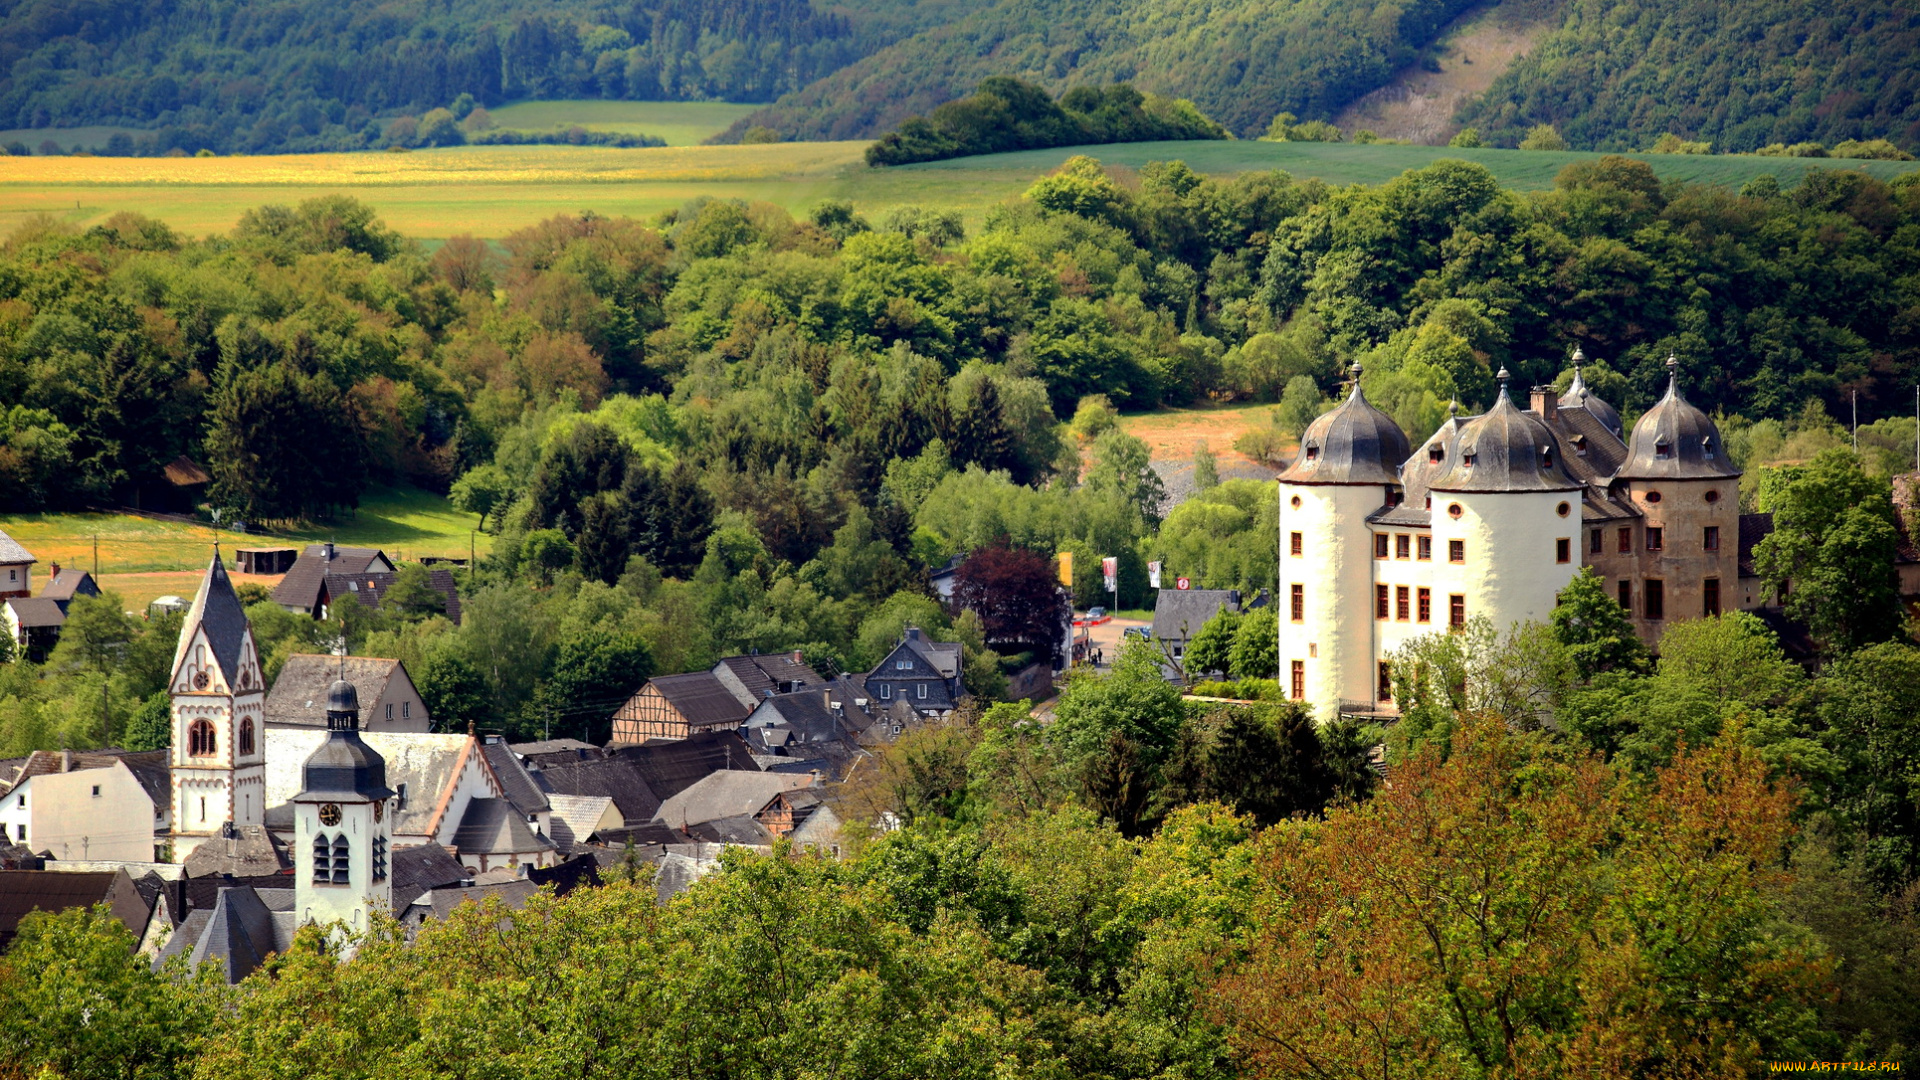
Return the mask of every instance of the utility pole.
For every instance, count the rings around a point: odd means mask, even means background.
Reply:
[[[1858,449],[1857,430],[1858,426],[1857,405],[1857,389],[1852,392],[1852,417],[1851,421],[1852,427],[1852,445],[1853,451],[1857,454]]]
[[[99,565],[98,542],[98,537],[96,532],[92,537],[93,566],[92,571],[97,586],[100,569]]]

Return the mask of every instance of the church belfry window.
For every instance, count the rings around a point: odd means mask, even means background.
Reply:
[[[255,751],[255,740],[254,727],[251,718],[244,718],[240,725],[238,737],[238,754],[243,755],[252,755]]]
[[[349,884],[350,847],[348,839],[344,833],[335,837],[332,846],[332,883],[337,884]]]
[[[323,835],[316,835],[312,845],[313,865],[312,875],[314,883],[325,884],[331,882],[331,848],[327,837]]]
[[[188,756],[200,757],[213,755],[216,751],[216,736],[212,723],[204,719],[196,720],[190,725],[188,735]]]
[[[372,877],[374,881],[384,880],[387,876],[387,840],[383,837],[376,836],[372,841]]]

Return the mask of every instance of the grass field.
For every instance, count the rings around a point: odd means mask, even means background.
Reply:
[[[122,133],[137,137],[145,133],[142,129],[112,126],[88,126],[75,128],[7,129],[0,130],[0,144],[19,142],[25,144],[34,154],[38,154],[44,141],[53,141],[65,151],[80,149],[92,150],[104,148],[112,135]]]
[[[216,533],[204,526],[125,515],[86,513],[0,516],[0,528],[39,558],[35,580],[43,585],[49,563],[92,570],[97,542],[99,578],[102,587],[120,594],[130,610],[142,610],[153,598],[171,593],[190,597],[209,558]],[[474,517],[453,510],[444,498],[415,488],[378,488],[368,491],[355,515],[329,526],[273,534],[220,532],[218,539],[229,558],[234,547],[297,546],[330,539],[344,545],[380,548],[396,559],[434,555],[466,557]],[[491,538],[481,533],[472,539],[479,553],[487,552]]]
[[[1079,152],[1135,169],[1153,160],[1183,159],[1201,172],[1228,173],[1277,168],[1334,183],[1379,183],[1447,156],[1478,161],[1516,190],[1545,189],[1563,166],[1600,155],[1430,147],[1237,141],[1144,143],[1019,152],[888,169],[867,169],[859,142],[627,149],[580,147],[475,147],[410,152],[208,158],[0,158],[0,232],[29,213],[48,212],[82,226],[124,210],[144,212],[193,235],[227,231],[248,208],[340,191],[368,201],[391,226],[408,235],[432,240],[466,232],[492,239],[557,213],[589,210],[611,215],[650,216],[702,195],[768,201],[802,214],[827,198],[847,199],[869,216],[903,204],[958,210],[975,227],[991,206],[1024,190],[1037,177]],[[1887,179],[1920,168],[1920,164],[1721,156],[1644,156],[1662,176],[1736,186],[1764,172],[1791,186],[1810,169],[1857,167]]]
[[[530,101],[488,110],[497,128],[531,131],[548,131],[575,125],[591,130],[627,134],[645,134],[663,139],[670,147],[696,145],[762,106],[719,102],[650,102],[581,100],[577,101]]]

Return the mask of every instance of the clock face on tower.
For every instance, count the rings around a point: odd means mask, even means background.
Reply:
[[[341,810],[337,804],[328,803],[322,805],[319,811],[319,819],[322,825],[330,827],[339,825],[341,818]]]

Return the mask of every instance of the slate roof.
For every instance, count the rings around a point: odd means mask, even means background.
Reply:
[[[434,889],[415,898],[406,909],[396,909],[403,920],[415,925],[428,919],[445,920],[461,905],[469,902],[483,903],[490,898],[498,898],[506,907],[518,909],[540,889],[526,878],[488,884],[464,884]]]
[[[609,753],[608,759],[629,763],[636,771],[657,801],[672,797],[713,772],[727,770],[754,771],[746,741],[733,729],[693,732],[687,739],[621,747]],[[651,809],[639,820],[629,813],[629,822],[651,818]],[[575,794],[594,794],[599,792],[580,791]]]
[[[33,910],[59,911],[107,902],[113,914],[137,936],[143,932],[150,912],[143,903],[138,889],[125,870],[77,872],[21,870],[0,870],[0,950],[11,944],[24,917]]]
[[[959,677],[962,653],[962,646],[957,642],[939,642],[925,638],[917,628],[910,628],[904,643],[944,677],[949,679]]]
[[[13,609],[16,621],[22,628],[56,628],[62,626],[66,619],[66,614],[55,600],[43,597],[14,597],[6,600],[6,604]]]
[[[1770,512],[1740,515],[1738,557],[1739,577],[1750,578],[1759,576],[1754,564],[1754,550],[1758,543],[1773,531],[1773,516]]]
[[[216,964],[229,984],[236,984],[262,965],[270,954],[286,950],[291,941],[295,927],[291,889],[270,891],[285,893],[284,898],[272,897],[276,905],[285,904],[278,910],[270,906],[264,890],[244,887],[222,889],[204,924],[204,928],[191,943],[190,962],[195,969],[208,962]],[[177,931],[174,940],[186,938],[187,934]],[[164,955],[173,949],[174,941],[170,940]]]
[[[712,860],[703,860],[678,852],[665,852],[657,859],[654,881],[657,900],[663,904],[689,889],[694,883],[717,867],[717,863]]]
[[[41,592],[41,598],[54,601],[69,601],[85,586],[90,587],[85,590],[88,595],[98,595],[98,587],[88,572],[71,568],[62,568],[60,572],[52,576]]]
[[[614,809],[615,815],[620,816],[609,796],[555,795],[549,797],[552,812],[551,825],[554,842],[564,851],[570,851],[577,845],[587,843],[595,831],[596,826],[608,809]]]
[[[38,561],[31,553],[4,531],[0,531],[0,564],[34,563]]]
[[[443,846],[430,842],[425,844],[397,847],[392,850],[390,878],[393,896],[393,911],[403,911],[423,893],[449,885],[465,882],[468,876],[464,866]]]
[[[177,486],[194,486],[211,483],[212,478],[204,468],[183,455],[164,466],[162,471],[167,480]]]
[[[748,710],[770,694],[780,692],[783,685],[790,690],[798,686],[816,686],[825,680],[802,660],[797,659],[790,653],[734,656],[721,659],[711,670]]]
[[[1597,396],[1586,386],[1581,369],[1585,356],[1577,347],[1572,358],[1574,370],[1574,375],[1567,392],[1559,397],[1558,404],[1561,409],[1578,408],[1586,413],[1618,439],[1625,435],[1619,412],[1613,406]]]
[[[307,654],[297,654],[288,657],[264,702],[264,714],[266,723],[325,729],[328,692],[333,682],[341,678],[354,685],[358,700],[370,711],[396,677],[409,679],[402,661],[395,659]],[[363,729],[374,730],[367,718],[363,713]]]
[[[550,765],[533,774],[533,779],[547,795],[601,796],[610,798],[626,822],[631,824],[650,820],[663,801],[646,781],[642,771],[633,760],[621,757]]]
[[[1558,438],[1541,416],[1519,408],[1511,399],[1504,381],[1492,409],[1464,423],[1447,447],[1442,469],[1428,481],[1434,492],[1551,492],[1579,490],[1583,485],[1566,471]]]
[[[273,591],[272,598],[275,603],[299,609],[310,609],[317,604],[324,579],[329,573],[364,574],[376,557],[385,561],[384,554],[377,549],[334,546],[334,558],[330,561],[324,557],[326,544],[309,544]]]
[[[550,867],[528,867],[527,880],[535,886],[552,885],[557,896],[564,896],[582,886],[597,887],[602,884],[597,871],[597,859],[594,854],[584,852]]]
[[[342,598],[351,597],[370,607],[378,608],[398,576],[396,572],[376,572],[371,570],[351,573],[329,571],[323,576],[321,590],[331,603],[338,603]],[[443,597],[445,616],[457,626],[461,621],[461,606],[455,577],[451,570],[438,569],[428,571],[429,585]]]
[[[468,735],[385,732],[360,732],[361,740],[384,759],[386,785],[397,791],[405,785],[405,802],[392,816],[392,835],[424,836],[438,809],[438,803],[454,779],[470,739]],[[268,827],[277,827],[282,820],[291,829],[291,815],[281,807],[305,787],[304,760],[327,739],[328,732],[307,727],[270,727],[266,729]]]
[[[284,845],[261,825],[234,825],[228,821],[220,835],[197,846],[183,863],[183,872],[188,878],[214,876],[245,877],[278,874],[293,867]]]
[[[776,837],[749,813],[693,824],[686,831],[688,837],[698,841],[738,846],[760,847],[773,845]]]
[[[732,727],[745,717],[751,706],[743,702],[716,676],[709,671],[656,677],[650,681],[658,693],[694,727]]]
[[[735,772],[714,773],[663,803],[653,819],[678,830],[723,818],[756,814],[782,792],[811,786],[816,780],[811,775],[764,772]]]
[[[566,759],[579,760],[588,757],[596,758],[601,756],[600,748],[591,743],[569,738],[556,739],[509,744],[513,752],[531,761],[551,756],[561,756]]]
[[[215,660],[228,686],[236,685],[239,660],[243,644],[250,631],[244,609],[236,595],[224,564],[216,550],[183,623],[171,671],[178,674],[197,628],[204,629]]]
[[[502,855],[555,850],[555,845],[551,839],[536,832],[509,800],[493,798],[474,798],[468,802],[461,820],[452,838],[452,847],[464,856],[470,854]]]
[[[1241,608],[1238,590],[1162,590],[1158,591],[1152,626],[1152,635],[1159,640],[1185,642],[1197,634],[1207,621],[1223,609],[1237,611]]]
[[[547,796],[536,784],[526,768],[508,745],[499,741],[483,741],[481,751],[507,799],[524,815],[551,810]]]
[[[1667,394],[1638,420],[1628,441],[1628,455],[1617,476],[1623,479],[1684,479],[1734,477],[1742,474],[1727,452],[1716,426],[1703,411],[1687,402],[1678,389],[1677,364],[1671,357],[1667,365],[1671,373]],[[1668,452],[1663,458],[1658,451],[1664,443]]]
[[[1403,430],[1388,416],[1368,402],[1360,387],[1360,367],[1354,365],[1351,394],[1341,405],[1315,419],[1301,435],[1301,451],[1280,477],[1281,482],[1297,484],[1397,484],[1397,468],[1409,455],[1409,441]]]

